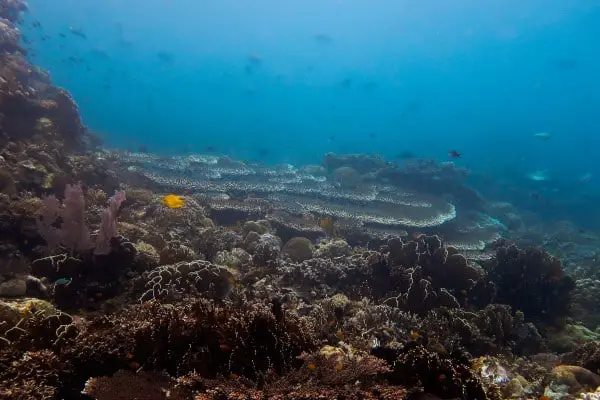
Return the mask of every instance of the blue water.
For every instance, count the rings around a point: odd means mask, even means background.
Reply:
[[[104,137],[110,146],[136,148],[140,146],[165,154],[216,151],[236,158],[269,162],[318,163],[326,152],[351,153],[374,153],[392,159],[404,151],[445,161],[453,148],[464,154],[457,162],[501,186],[519,185],[550,194],[568,204],[585,203],[593,211],[600,182],[600,35],[600,0],[450,0],[301,0],[174,0],[31,0],[23,31],[33,42],[34,62],[49,70],[55,82],[70,90],[79,104],[86,124]],[[549,182],[534,182],[524,176],[537,170],[547,170]],[[532,137],[537,132],[548,132],[553,136],[547,142]],[[30,27],[32,20],[41,21],[43,30]],[[74,35],[68,27],[79,29],[87,38]],[[579,182],[586,172],[593,176],[589,181]],[[51,37],[41,42],[42,31]]]

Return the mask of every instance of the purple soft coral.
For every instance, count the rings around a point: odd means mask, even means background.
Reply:
[[[61,245],[72,251],[81,252],[94,248],[94,254],[99,255],[107,254],[111,251],[110,240],[117,235],[116,220],[120,206],[126,200],[124,191],[118,192],[109,199],[107,208],[102,211],[101,222],[96,239],[95,244],[91,240],[85,217],[85,203],[83,191],[79,184],[66,185],[62,206],[54,195],[43,198],[44,206],[41,217],[38,221],[38,229],[40,234],[46,241],[49,249],[53,250]],[[56,227],[57,220],[61,220],[60,228]]]
[[[94,251],[94,255],[104,255],[109,253],[111,249],[110,244],[110,240],[117,235],[116,219],[117,219],[119,209],[121,205],[126,199],[124,191],[119,191],[109,199],[107,208],[102,211],[100,228],[96,240],[96,245]]]

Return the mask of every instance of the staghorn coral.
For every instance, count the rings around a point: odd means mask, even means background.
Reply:
[[[19,346],[2,350],[0,393],[11,393],[14,398],[25,398],[35,385],[63,398],[71,398],[78,393],[91,376],[111,375],[121,369],[130,369],[132,364],[142,366],[147,370],[164,370],[176,378],[196,371],[209,380],[234,373],[256,380],[263,379],[271,368],[278,376],[303,362],[295,358],[304,352],[315,351],[317,343],[311,332],[312,328],[308,323],[281,311],[278,305],[248,304],[242,307],[218,306],[209,301],[187,299],[176,307],[151,302],[128,308],[110,317],[102,316],[89,321],[77,321],[67,318],[63,336],[59,340],[50,326],[44,329],[45,321],[60,323],[59,319],[40,316],[24,326]],[[46,342],[31,343],[28,338],[45,338]],[[42,327],[46,333],[35,331]]]
[[[124,277],[132,270],[144,270],[144,267],[136,265],[136,249],[134,245],[122,237],[116,237],[111,240],[111,253],[100,257],[96,256],[91,257],[77,258],[65,253],[36,259],[32,263],[32,275],[41,278],[45,278],[52,282],[52,300],[60,307],[65,310],[70,310],[82,308],[95,309],[106,300],[114,297],[122,291],[125,285]]]
[[[459,309],[446,309],[442,308],[432,311],[425,316],[419,326],[429,340],[442,344],[447,351],[452,351],[460,349],[465,349],[475,356],[511,353],[523,355],[538,353],[542,348],[542,338],[533,325],[525,322],[522,313],[512,313],[509,307],[492,303],[484,309],[476,312],[469,312]]]
[[[156,299],[176,299],[192,294],[201,294],[208,298],[222,299],[228,295],[235,282],[234,272],[230,269],[201,260],[189,262],[180,262],[176,264],[160,266],[146,272],[134,280],[134,287],[138,293],[140,302]]]
[[[596,329],[600,324],[600,316],[597,311],[600,309],[600,298],[597,296],[600,291],[600,280],[588,278],[576,280],[574,289],[572,293],[572,298],[571,317],[576,321],[582,323],[591,329]]]
[[[405,385],[411,387],[422,387],[425,391],[439,396],[443,398],[480,399],[485,400],[499,397],[492,386],[487,388],[479,377],[475,375],[468,360],[458,353],[451,356],[443,356],[438,353],[432,352],[416,342],[412,342],[397,349],[378,347],[373,348],[372,353],[386,360],[392,369],[388,379],[392,383]]]
[[[591,371],[600,371],[600,341],[593,341],[578,345],[573,350],[562,357],[562,361],[567,364],[575,365],[583,367]]]
[[[169,375],[146,372],[140,372],[136,373],[125,370],[120,370],[109,377],[93,377],[88,380],[82,393],[91,396],[97,400],[130,400],[142,396],[146,400],[161,400],[167,398],[177,400],[192,399],[191,391],[181,388],[175,387],[176,383]]]
[[[310,332],[311,326],[289,314],[281,314],[276,304],[271,308],[260,304],[248,305],[242,308],[218,307],[210,302],[194,300],[179,304],[177,308],[152,302],[129,310],[109,321],[100,320],[89,325],[80,340],[67,350],[68,355],[76,357],[76,364],[85,369],[82,374],[105,371],[114,368],[120,363],[126,363],[128,352],[133,354],[135,360],[146,368],[165,369],[173,376],[180,376],[195,370],[206,377],[216,377],[218,373],[229,376],[232,372],[255,380],[272,368],[278,375],[301,362],[295,358],[304,352],[315,348],[316,343]],[[112,356],[103,353],[120,349]],[[139,341],[131,342],[137,336]],[[171,349],[168,353],[162,350]]]
[[[5,399],[23,400],[34,399],[49,400],[57,398],[58,394],[57,388],[59,380],[59,372],[63,365],[56,354],[49,350],[45,350],[26,352],[22,354],[15,353],[8,350],[0,350],[0,378],[2,382],[0,385],[0,398]]]

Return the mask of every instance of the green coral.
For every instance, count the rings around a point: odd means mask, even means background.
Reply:
[[[150,244],[143,241],[139,241],[135,244],[136,250],[137,248],[136,259],[137,263],[152,268],[158,266],[160,262],[160,256],[158,252],[155,247]]]
[[[269,222],[265,220],[258,221],[248,221],[243,224],[242,228],[242,232],[244,236],[251,232],[255,232],[259,234],[263,234],[269,232],[271,228]]]
[[[548,344],[551,349],[558,352],[566,352],[571,350],[576,346],[583,343],[600,340],[600,333],[591,330],[582,325],[574,324],[566,324],[563,329],[559,330],[549,331],[548,336]]]
[[[331,238],[320,242],[314,254],[315,257],[320,258],[334,258],[344,256],[349,256],[353,250],[351,248],[345,240],[340,238]]]

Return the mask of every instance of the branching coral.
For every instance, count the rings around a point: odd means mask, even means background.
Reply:
[[[501,242],[497,251],[495,259],[489,268],[489,276],[498,288],[496,301],[510,306],[523,312],[527,318],[546,323],[556,323],[568,315],[571,298],[571,292],[575,285],[572,279],[565,275],[560,261],[552,256],[542,249],[531,247],[524,249],[519,249],[515,246],[506,246]]]

